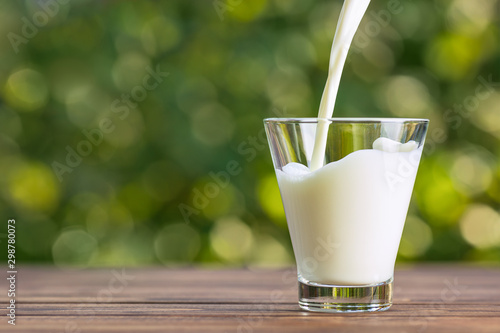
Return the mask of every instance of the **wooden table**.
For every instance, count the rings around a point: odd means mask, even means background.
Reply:
[[[150,268],[144,269],[106,269],[75,271],[44,267],[22,267],[18,269],[16,290],[17,294],[16,326],[7,325],[5,305],[8,301],[4,278],[0,299],[2,303],[0,332],[199,332],[374,332],[500,332],[500,269],[445,265],[418,265],[420,266],[399,268],[395,275],[395,289],[394,304],[388,312],[357,314],[326,314],[301,311],[297,304],[297,285],[294,269],[279,270],[222,269],[218,270]]]

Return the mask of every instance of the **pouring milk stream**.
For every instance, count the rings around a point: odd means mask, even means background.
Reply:
[[[369,5],[370,0],[345,0],[339,19],[331,51],[328,78],[323,93],[318,116],[319,120],[318,125],[310,168],[313,172],[323,166],[324,156],[326,147],[328,127],[328,122],[323,119],[331,118],[333,114],[336,98],[343,70],[351,43],[363,17]]]

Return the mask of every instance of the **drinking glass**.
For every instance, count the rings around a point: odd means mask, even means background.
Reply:
[[[429,121],[425,119],[361,118],[336,118],[332,119],[300,118],[296,119],[274,118],[264,120],[265,127],[286,216],[296,261],[299,286],[299,304],[302,309],[323,312],[358,312],[387,310],[392,305],[393,277],[395,261],[422,152]],[[316,131],[321,125],[325,133],[326,143],[322,167],[314,171],[310,169],[316,138]]]

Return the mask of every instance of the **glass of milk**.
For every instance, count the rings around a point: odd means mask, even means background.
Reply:
[[[304,310],[327,312],[358,312],[387,310],[392,304],[393,276],[396,257],[423,148],[429,120],[421,119],[345,118],[321,119],[315,118],[281,119],[275,118],[264,121],[297,264],[299,287],[299,305]],[[311,167],[315,145],[316,131],[320,126],[326,130],[326,145],[319,164],[315,168]]]

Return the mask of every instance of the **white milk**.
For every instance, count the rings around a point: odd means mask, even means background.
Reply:
[[[345,64],[350,46],[360,23],[369,5],[370,0],[345,0],[339,19],[331,51],[328,77],[323,94],[318,115],[319,121],[317,129],[313,155],[311,163],[311,169],[316,170],[323,166],[327,139],[328,126],[328,122],[320,120],[332,117],[337,94],[343,69]]]
[[[340,160],[329,164],[313,172],[305,166],[292,162],[276,172],[298,267],[299,279],[303,282],[340,285],[361,285],[376,284],[392,278],[395,261],[422,150],[413,140],[404,145],[385,138],[378,138],[373,145],[374,149],[361,150],[352,153]]]

